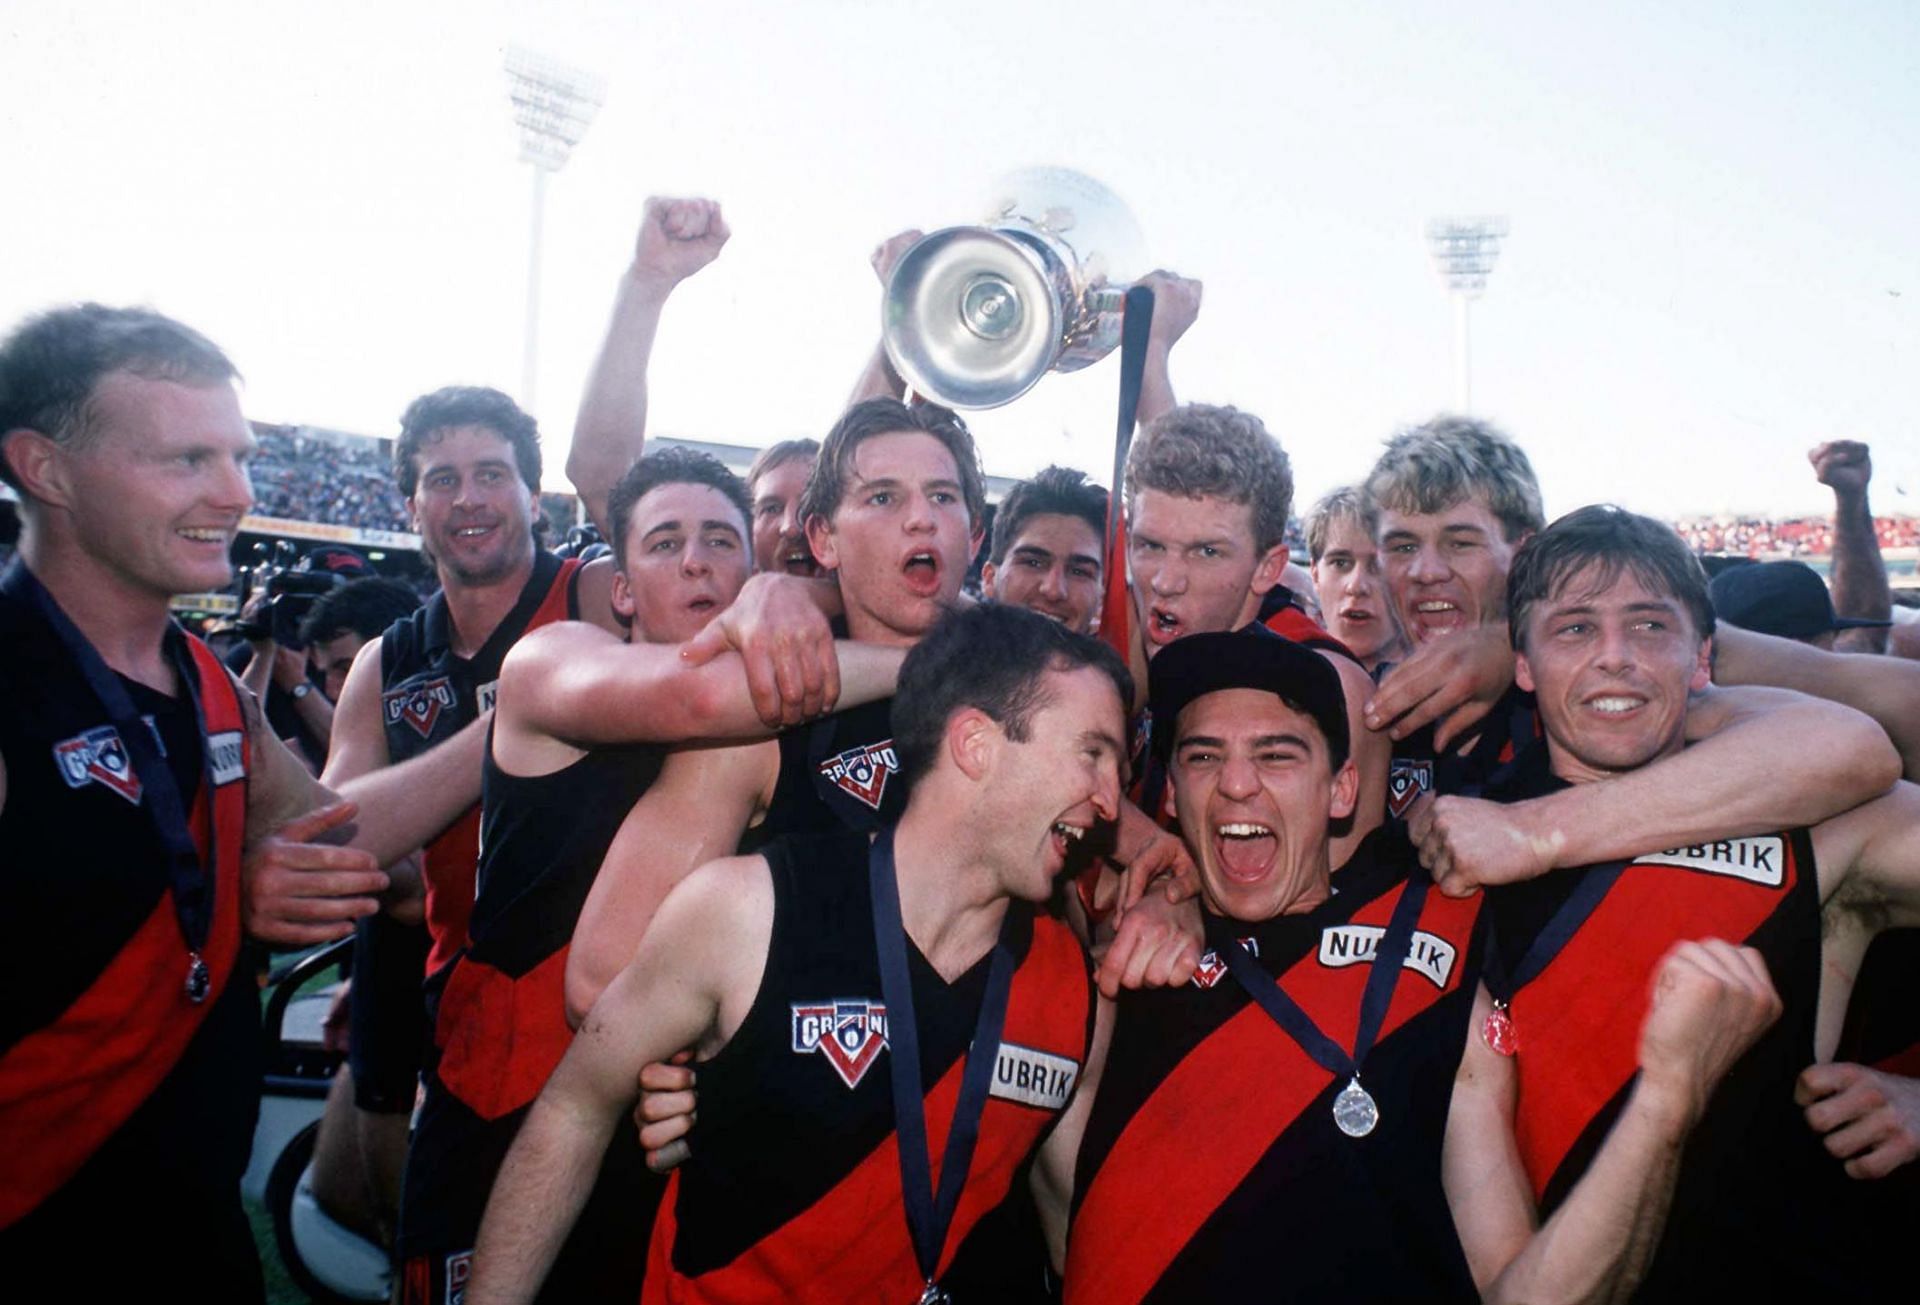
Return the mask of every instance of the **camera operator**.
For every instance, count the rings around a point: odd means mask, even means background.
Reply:
[[[375,576],[373,567],[358,551],[333,544],[314,547],[293,566],[265,566],[254,572],[252,592],[235,627],[247,643],[249,652],[232,654],[227,662],[265,705],[268,721],[277,736],[289,742],[315,773],[324,765],[331,734],[332,701],[317,692],[308,670],[308,644],[302,624],[319,601],[354,579]]]

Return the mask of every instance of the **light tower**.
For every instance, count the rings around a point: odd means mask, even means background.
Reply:
[[[520,129],[520,159],[532,166],[532,199],[521,404],[530,414],[535,408],[540,285],[544,205],[547,177],[565,165],[572,148],[582,140],[604,100],[604,84],[598,76],[556,61],[516,45],[507,52],[505,68],[515,120]]]
[[[1501,240],[1508,234],[1508,221],[1503,217],[1444,217],[1429,220],[1425,232],[1428,248],[1437,268],[1455,303],[1455,332],[1456,408],[1463,414],[1471,410],[1471,384],[1469,303],[1481,294],[1499,253]]]

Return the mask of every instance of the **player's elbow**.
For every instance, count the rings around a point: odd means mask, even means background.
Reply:
[[[569,954],[563,985],[566,1014],[569,1025],[577,1031],[584,1023],[593,1006],[617,972],[617,967],[609,967],[601,962],[590,946],[584,946],[577,937]]]

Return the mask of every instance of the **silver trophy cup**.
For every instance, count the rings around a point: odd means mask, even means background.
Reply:
[[[1141,236],[1129,212],[1111,191],[1084,174],[1061,168],[1034,168],[1011,174],[999,183],[1000,198],[984,225],[943,228],[920,239],[897,262],[883,295],[883,341],[892,366],[914,391],[949,407],[979,409],[1002,406],[1028,391],[1049,371],[1073,371],[1099,360],[1119,344],[1124,290],[1141,272]]]

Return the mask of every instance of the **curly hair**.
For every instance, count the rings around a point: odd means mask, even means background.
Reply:
[[[394,446],[394,474],[404,497],[411,498],[415,495],[420,470],[415,457],[444,430],[462,426],[483,426],[496,432],[512,446],[519,476],[529,490],[538,491],[543,464],[536,421],[503,392],[488,387],[449,386],[419,397],[410,404],[401,418],[401,432]]]
[[[1284,540],[1293,497],[1293,482],[1288,455],[1256,415],[1228,406],[1189,404],[1178,407],[1156,419],[1131,445],[1125,473],[1125,491],[1130,506],[1144,488],[1189,498],[1210,497],[1251,507],[1256,548],[1263,553]]]

